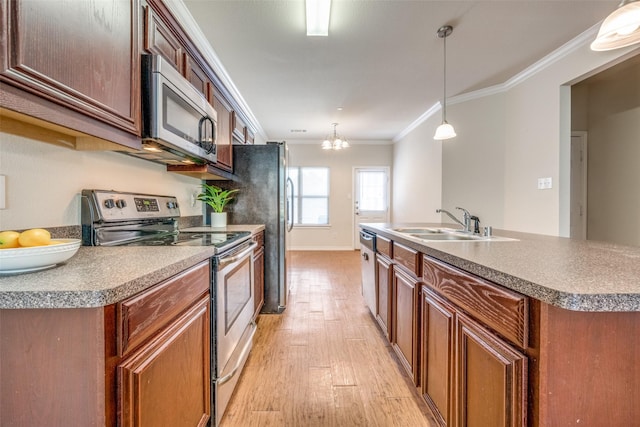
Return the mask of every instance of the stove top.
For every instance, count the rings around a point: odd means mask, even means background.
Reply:
[[[214,231],[210,232],[182,232],[153,236],[121,244],[118,246],[214,246],[216,249],[216,253],[222,252],[243,242],[249,240],[250,236],[250,232],[227,232]]]

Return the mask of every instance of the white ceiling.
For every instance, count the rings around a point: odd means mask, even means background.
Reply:
[[[307,37],[305,30],[305,5],[303,0],[183,0],[258,123],[258,130],[266,139],[319,141],[331,131],[331,123],[339,122],[338,132],[353,142],[393,139],[442,98],[443,84],[443,41],[436,36],[438,27],[447,24],[454,26],[453,34],[447,38],[447,96],[454,96],[502,83],[596,24],[617,7],[619,0],[504,0],[500,1],[362,0],[333,0],[329,37]]]

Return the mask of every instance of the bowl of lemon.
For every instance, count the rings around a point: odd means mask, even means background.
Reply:
[[[0,231],[0,274],[5,275],[39,271],[53,267],[68,260],[76,254],[81,244],[81,239],[52,239],[49,231],[41,228],[34,228],[22,232],[10,231]]]

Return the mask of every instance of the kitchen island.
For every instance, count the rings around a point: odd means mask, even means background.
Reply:
[[[496,230],[494,234],[514,240],[426,241],[396,230],[400,228],[439,227],[443,224],[415,224],[361,224],[363,228],[378,235],[376,291],[385,305],[374,314],[387,330],[391,344],[441,424],[447,426],[483,425],[560,426],[568,425],[611,426],[633,425],[640,417],[640,409],[635,402],[640,400],[640,306],[640,248]]]

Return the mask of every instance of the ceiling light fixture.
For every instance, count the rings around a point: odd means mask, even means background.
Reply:
[[[437,32],[437,36],[443,39],[444,43],[443,56],[443,78],[444,82],[443,87],[442,114],[442,122],[436,130],[434,137],[435,140],[443,140],[452,138],[456,136],[456,133],[452,125],[449,124],[446,120],[446,38],[454,31],[452,26],[447,25],[439,28]]]
[[[640,43],[640,1],[636,0],[622,0],[617,9],[608,16],[603,22],[596,38],[591,45],[591,49],[595,51],[605,51],[629,46],[636,43]]]
[[[306,0],[306,18],[307,36],[328,36],[328,32],[330,16],[331,0]]]
[[[322,149],[327,150],[339,150],[350,147],[349,143],[343,137],[338,135],[336,128],[339,123],[332,123],[333,128],[333,134],[327,137],[322,143]]]

